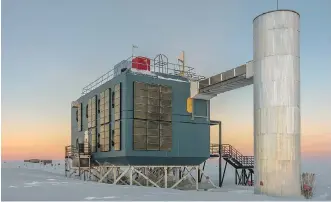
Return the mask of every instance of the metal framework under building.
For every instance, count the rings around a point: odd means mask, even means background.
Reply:
[[[71,152],[74,155],[66,155],[65,162],[65,177],[73,177],[84,180],[92,181],[96,181],[100,183],[107,183],[117,185],[125,185],[148,186],[160,188],[192,189],[200,190],[203,177],[207,183],[202,186],[205,188],[217,188],[217,186],[213,183],[208,175],[204,171],[204,166],[199,165],[163,166],[153,166],[130,165],[124,166],[114,165],[107,163],[98,163],[100,162],[91,163],[91,156],[83,153]],[[82,166],[79,163],[74,166],[73,159],[77,158],[78,154],[78,159],[89,163]],[[72,151],[77,151],[74,147],[70,147]],[[68,146],[66,151],[69,151]]]
[[[253,186],[254,162],[254,156],[244,156],[232,146],[228,144],[222,144],[222,129],[221,122],[211,120],[211,126],[219,125],[219,144],[211,144],[210,149],[210,157],[219,157],[218,172],[218,185],[215,185],[210,177],[204,172],[206,161],[199,165],[176,165],[172,166],[158,165],[157,166],[153,165],[114,165],[108,162],[102,163],[92,160],[90,145],[83,148],[78,149],[78,147],[70,146],[65,147],[65,177],[74,177],[85,181],[94,181],[102,183],[107,183],[117,185],[125,185],[148,186],[160,188],[171,188],[187,190],[194,189],[198,190],[202,189],[219,188],[223,186],[224,177],[229,163],[235,170],[235,185]],[[222,159],[225,159],[225,165],[222,171]]]

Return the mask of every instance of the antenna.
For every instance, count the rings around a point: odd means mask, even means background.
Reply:
[[[177,61],[182,63],[182,69],[180,71],[180,75],[183,76],[184,76],[185,68],[185,54],[183,50],[181,53],[181,54],[178,59],[179,60]]]
[[[132,59],[134,56],[134,49],[139,47],[133,44],[132,45]]]
[[[278,0],[277,1],[277,11],[278,9]]]

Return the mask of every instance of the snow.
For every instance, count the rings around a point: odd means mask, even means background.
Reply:
[[[179,82],[183,82],[188,83],[188,81],[177,79],[163,77],[154,73],[150,71],[144,70],[139,70],[134,68],[130,68],[130,71],[134,74],[142,74],[152,76],[159,79],[168,80]]]
[[[130,71],[135,74],[142,74],[156,77],[157,75],[150,71],[144,70],[139,70],[135,68],[130,68]]]
[[[192,201],[203,200],[275,200],[289,200],[289,198],[270,197],[266,196],[253,194],[253,187],[234,185],[234,169],[228,165],[224,182],[224,187],[207,191],[195,190],[184,191],[172,189],[166,189],[147,187],[143,187],[124,185],[114,185],[74,179],[64,177],[64,161],[54,161],[55,166],[28,163],[20,162],[2,162],[1,168],[2,176],[1,182],[2,200],[22,200],[26,201],[31,200],[46,201],[67,200],[75,200],[96,201],[105,200],[110,201],[114,200],[119,201],[146,200],[188,200]],[[331,162],[325,160],[309,160],[303,161],[302,172],[313,172],[317,174],[317,181],[316,194],[313,200],[331,200],[331,176],[329,172],[331,169]],[[217,185],[218,173],[218,159],[211,159],[206,162],[205,171]]]
[[[160,79],[168,80],[180,82],[188,83],[188,81],[181,80],[179,79],[167,78],[160,76],[157,77]]]

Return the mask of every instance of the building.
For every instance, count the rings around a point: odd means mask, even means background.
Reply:
[[[199,165],[209,157],[210,139],[209,100],[194,100],[192,107],[193,117],[187,103],[191,103],[190,96],[191,86],[190,81],[195,75],[191,68],[187,67],[182,71],[179,65],[171,64],[167,62],[160,62],[164,55],[160,55],[154,60],[142,57],[138,57],[123,61],[115,66],[112,73],[108,73],[83,89],[83,95],[74,102],[71,111],[71,144],[75,146],[86,153],[90,153],[92,161],[117,165]]]

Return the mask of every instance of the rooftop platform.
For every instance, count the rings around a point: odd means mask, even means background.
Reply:
[[[162,54],[158,54],[154,59],[150,58],[150,71],[145,72],[168,74],[169,75],[180,76],[187,79],[191,81],[198,81],[204,79],[205,77],[196,74],[194,68],[188,66],[184,66],[178,63],[178,64],[168,62],[168,58]],[[122,70],[127,69],[131,69],[133,65],[142,65],[132,60],[137,56],[132,56],[127,59],[123,60],[112,68],[112,69],[95,80],[83,88],[82,95],[86,94],[110,80],[121,73]]]

